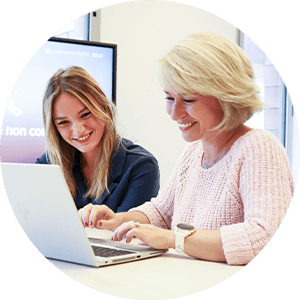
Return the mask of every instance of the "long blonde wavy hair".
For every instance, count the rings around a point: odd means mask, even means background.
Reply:
[[[96,81],[83,69],[79,67],[73,66],[63,70],[58,70],[50,79],[47,85],[43,101],[43,120],[45,129],[46,143],[46,154],[51,163],[60,166],[62,170],[72,196],[75,197],[77,190],[76,182],[72,173],[74,162],[76,149],[65,141],[59,133],[53,120],[53,108],[55,100],[64,92],[68,93],[74,96],[86,106],[93,115],[105,123],[105,129],[101,141],[99,154],[96,160],[93,178],[85,196],[92,198],[99,198],[107,188],[113,152],[114,148],[120,146],[121,138],[117,133],[115,119],[115,106],[106,96]]]

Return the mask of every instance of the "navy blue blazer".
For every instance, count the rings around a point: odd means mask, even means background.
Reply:
[[[108,187],[109,192],[105,190],[99,199],[91,199],[84,197],[86,190],[84,182],[84,178],[80,166],[80,151],[76,152],[73,170],[73,174],[77,184],[77,193],[74,199],[77,209],[79,209],[90,203],[95,204],[105,204],[115,212],[124,212],[134,207],[141,205],[152,198],[157,196],[159,189],[159,169],[157,160],[150,152],[126,139],[121,139],[125,149],[121,146],[116,150],[114,156],[109,176]],[[45,152],[35,163],[44,164],[51,164]]]

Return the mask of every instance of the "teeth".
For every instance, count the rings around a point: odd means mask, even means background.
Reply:
[[[192,125],[192,123],[189,123],[185,124],[178,124],[180,128],[186,128]]]
[[[86,139],[90,136],[91,133],[90,133],[84,137],[80,138],[79,138],[76,140],[82,141]]]

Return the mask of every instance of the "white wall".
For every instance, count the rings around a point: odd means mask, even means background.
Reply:
[[[118,44],[117,71],[117,102],[119,129],[122,134],[143,146],[155,155],[159,163],[161,175],[161,185],[163,185],[170,174],[186,143],[183,139],[176,123],[172,121],[165,111],[165,95],[158,79],[158,60],[165,54],[178,42],[194,32],[201,31],[213,31],[224,35],[236,42],[237,37],[237,31],[235,27],[219,18],[198,8],[178,3],[155,1],[135,1],[109,6],[97,11],[97,15],[100,20],[100,32],[97,27],[94,31],[100,33],[100,41]],[[99,24],[99,19],[94,22]]]

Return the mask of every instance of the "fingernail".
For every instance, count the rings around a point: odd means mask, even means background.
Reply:
[[[88,223],[86,221],[85,223],[85,227],[88,227]]]
[[[91,220],[90,225],[91,227],[93,224]]]
[[[98,221],[98,226],[101,227],[102,226],[102,222],[100,221]]]

